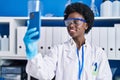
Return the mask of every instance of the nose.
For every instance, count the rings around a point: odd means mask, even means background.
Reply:
[[[75,24],[74,23],[70,23],[69,27],[68,25],[69,29],[70,29],[74,28]]]

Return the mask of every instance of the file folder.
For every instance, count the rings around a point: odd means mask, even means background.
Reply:
[[[99,46],[99,27],[93,27],[92,30],[92,43],[96,45],[97,46]]]
[[[116,58],[120,59],[120,24],[115,24],[114,27],[115,27],[116,37],[115,35],[116,39],[115,41],[116,41],[115,45],[116,49],[115,48],[116,52]]]
[[[42,54],[44,57],[45,51],[45,34],[46,32],[45,31],[46,27],[41,27],[41,29],[40,33],[41,33],[39,42],[38,43],[38,52]]]
[[[21,26],[17,27],[17,55],[20,56],[25,57],[26,56],[25,47],[23,40],[24,37],[27,29],[28,28],[24,26]]]
[[[91,44],[92,42],[92,30],[90,30],[86,35],[85,33],[85,37],[87,41]]]
[[[49,55],[49,52],[52,46],[52,27],[46,27],[45,32],[45,53],[47,54],[48,53]]]
[[[60,44],[62,39],[61,40],[62,36],[62,32],[61,27],[55,26],[57,27],[53,27],[53,43],[52,41],[53,45],[55,45]]]
[[[111,59],[115,59],[115,28],[113,27],[108,27],[108,58]]]
[[[108,51],[107,48],[108,50],[107,45],[107,27],[99,27],[100,33],[100,46],[106,53],[106,55],[108,55]]]
[[[70,37],[69,35],[66,27],[61,27],[61,36],[62,34],[61,43],[62,43],[68,40]]]

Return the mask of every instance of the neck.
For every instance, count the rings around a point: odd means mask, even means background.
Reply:
[[[76,44],[78,49],[80,49],[83,44],[85,44],[85,37],[83,36],[84,37],[74,38],[72,39],[74,40]]]

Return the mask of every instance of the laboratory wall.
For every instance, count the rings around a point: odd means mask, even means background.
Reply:
[[[27,11],[28,9],[27,4],[29,0],[0,0],[0,16],[18,16],[16,17],[23,16],[27,16]],[[60,16],[63,16],[64,8],[65,10],[65,5],[67,2],[67,0],[40,0],[41,2],[41,6],[42,14],[43,16],[47,16],[52,14],[52,16],[58,16],[56,17]],[[89,7],[91,3],[91,0],[72,0],[72,2],[82,2],[88,5]],[[98,9],[99,11],[100,9],[100,5],[102,1],[103,0],[95,0],[95,4],[97,5]]]

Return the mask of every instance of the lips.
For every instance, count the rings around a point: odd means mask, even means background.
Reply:
[[[69,29],[69,33],[72,34],[73,34],[77,31],[74,29]]]
[[[75,32],[76,31],[72,29],[68,30],[71,32]]]

